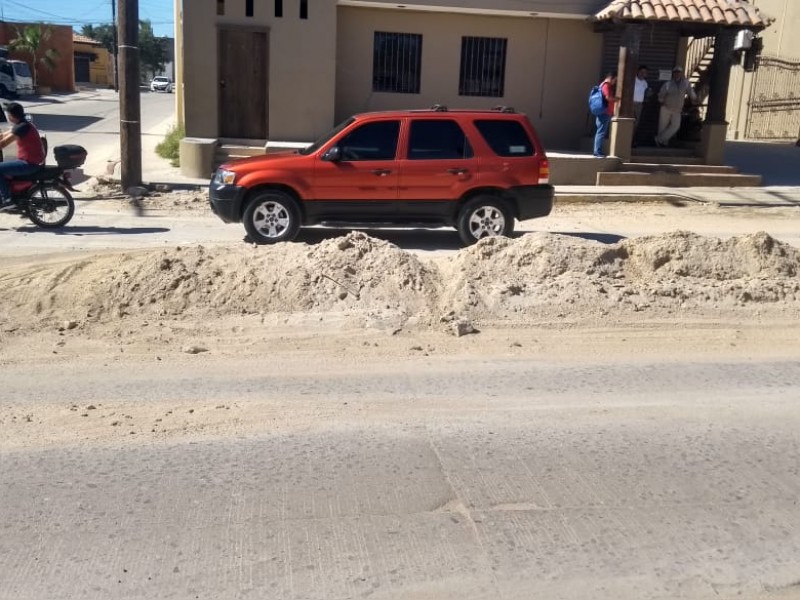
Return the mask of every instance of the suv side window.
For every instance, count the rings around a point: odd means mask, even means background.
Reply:
[[[461,127],[455,121],[448,119],[436,120],[420,119],[411,121],[410,137],[408,153],[408,160],[466,159],[473,157],[473,150]]]
[[[482,136],[496,154],[503,157],[520,157],[531,156],[535,154],[535,149],[532,142],[524,128],[519,122],[511,120],[476,120],[475,125]]]
[[[368,161],[395,160],[400,128],[400,120],[394,121],[380,121],[367,123],[358,127],[340,140],[337,145],[341,149],[342,161]]]

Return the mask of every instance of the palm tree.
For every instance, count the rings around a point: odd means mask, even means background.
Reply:
[[[45,44],[49,41],[52,33],[51,29],[40,24],[26,26],[22,29],[16,28],[16,37],[9,44],[9,48],[14,51],[25,53],[30,55],[32,59],[31,63],[34,87],[36,86],[37,80],[37,62],[41,64],[51,71],[55,68],[60,57],[59,53],[54,48],[45,48]]]

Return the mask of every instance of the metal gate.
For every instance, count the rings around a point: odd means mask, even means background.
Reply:
[[[748,111],[748,115],[745,138],[759,140],[800,140],[800,63],[769,56],[761,56],[758,60]]]

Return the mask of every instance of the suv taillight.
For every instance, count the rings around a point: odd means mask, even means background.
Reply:
[[[538,177],[539,184],[545,184],[549,183],[550,173],[550,167],[548,159],[542,159],[539,164],[539,179]]]

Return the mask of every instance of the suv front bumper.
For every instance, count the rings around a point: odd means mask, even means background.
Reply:
[[[247,192],[246,188],[240,186],[221,184],[212,180],[209,189],[209,198],[212,211],[225,223],[236,223],[241,221],[242,209],[244,198]]]
[[[515,210],[515,216],[519,221],[546,216],[551,213],[554,201],[554,187],[551,185],[536,185],[534,186],[519,186],[508,189],[508,193],[513,203]]]

